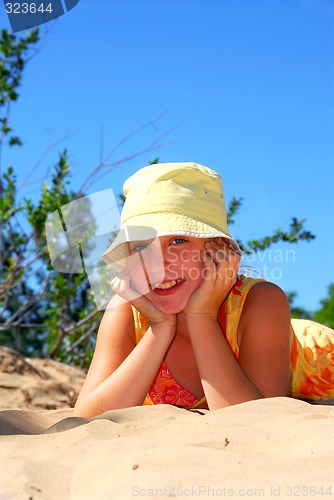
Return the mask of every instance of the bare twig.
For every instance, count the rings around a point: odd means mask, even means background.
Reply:
[[[98,326],[98,322],[95,322],[79,339],[72,344],[66,352],[66,354],[69,354],[74,351],[75,348],[77,347],[94,333]]]
[[[30,56],[26,58],[25,63],[29,62],[41,51],[45,44],[47,37],[57,22],[57,20],[53,20],[55,21],[43,25],[43,29],[42,31],[43,35],[39,42],[38,46],[34,48],[31,52]]]
[[[66,329],[65,328],[65,333],[68,334],[73,332],[78,329],[86,323],[91,319],[98,313],[101,311],[97,308],[94,309],[94,310],[90,312],[87,316],[75,324],[70,327]]]
[[[14,326],[18,326],[22,323],[24,314],[31,306],[35,304],[40,300],[43,295],[44,291],[49,283],[50,277],[47,275],[41,288],[41,291],[37,294],[36,294],[27,301],[21,304],[21,305],[5,322],[2,327]],[[14,322],[17,317],[19,317],[19,321]]]
[[[82,193],[103,177],[108,174],[111,170],[119,165],[149,152],[165,146],[167,144],[160,141],[172,133],[179,125],[179,124],[164,132],[159,134],[156,138],[152,140],[150,144],[140,150],[128,155],[125,155],[118,159],[111,162],[109,160],[119,149],[123,145],[129,141],[133,137],[145,129],[152,127],[158,133],[156,122],[165,115],[165,112],[146,122],[131,132],[119,141],[106,155],[100,162],[90,173],[82,183],[79,189],[79,193]],[[101,173],[102,169],[104,173]]]
[[[68,328],[61,328],[60,332],[54,345],[49,355],[51,359],[55,356],[60,346],[64,339],[68,334],[72,333],[80,328],[92,318],[100,311],[96,308],[84,318],[70,327]]]
[[[18,186],[17,191],[21,190],[23,187],[42,182],[49,177],[50,168],[47,169],[43,176],[37,179],[30,181],[29,180],[32,175],[37,169],[46,157],[50,151],[52,149],[58,145],[66,139],[67,139],[73,135],[69,131],[59,138],[53,141],[52,138],[52,133],[49,133],[49,139],[48,143],[46,147],[39,158],[28,172],[24,179],[22,181],[20,185]]]

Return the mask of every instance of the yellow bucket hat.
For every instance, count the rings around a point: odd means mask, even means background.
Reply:
[[[108,265],[129,255],[125,243],[132,241],[150,240],[155,237],[171,235],[184,235],[201,238],[221,237],[229,239],[230,248],[237,252],[241,253],[238,243],[230,235],[227,224],[227,217],[221,176],[214,171],[202,165],[188,162],[168,163],[155,164],[142,168],[125,181],[123,188],[126,199],[121,216],[121,230],[116,238],[110,246],[101,256]]]

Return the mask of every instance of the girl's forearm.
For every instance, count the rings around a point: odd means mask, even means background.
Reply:
[[[171,329],[165,328],[158,326],[150,327],[142,339],[128,356],[122,363],[113,373],[94,389],[79,401],[74,411],[76,416],[89,417],[97,415],[109,410],[123,408],[140,405],[142,404],[149,389],[160,366],[174,335]]]
[[[243,371],[235,358],[233,353],[225,338],[217,321],[196,314],[188,316],[187,321],[191,340],[198,368],[207,402],[210,410],[213,410],[239,403],[264,397],[256,387],[255,387]]]

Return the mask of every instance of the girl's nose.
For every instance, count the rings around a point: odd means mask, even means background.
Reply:
[[[150,279],[150,282],[154,284],[159,283],[164,279],[165,271],[165,258],[163,250],[161,245],[158,239],[151,242],[146,252],[142,252],[143,260],[146,270]]]

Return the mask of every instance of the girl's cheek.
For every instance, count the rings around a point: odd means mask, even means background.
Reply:
[[[131,265],[129,262],[128,267],[132,282],[133,282],[134,286],[139,292],[143,293],[147,293],[148,287],[149,286],[142,286],[146,284],[146,277],[144,272],[142,266],[138,265]]]
[[[182,269],[178,265],[174,264],[169,264],[166,269],[166,276],[171,280],[176,280],[183,276]]]
[[[179,258],[177,251],[177,249],[173,247],[168,247],[166,253],[165,257],[168,262],[176,264],[178,262]]]

